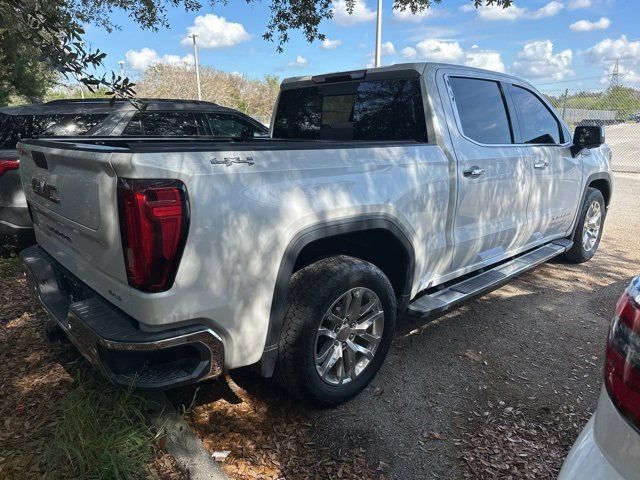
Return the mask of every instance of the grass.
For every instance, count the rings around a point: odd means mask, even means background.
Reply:
[[[63,472],[69,478],[96,479],[121,479],[144,478],[148,476],[148,465],[153,453],[155,438],[145,419],[146,400],[130,390],[119,389],[100,382],[84,380],[76,383],[73,389],[63,399],[60,417],[45,456],[52,470]]]
[[[13,255],[6,258],[0,257],[0,277],[8,277],[18,275],[22,267],[20,259]]]

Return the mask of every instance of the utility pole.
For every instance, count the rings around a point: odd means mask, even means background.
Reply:
[[[200,78],[199,73],[199,69],[196,39],[199,34],[193,33],[188,37],[192,38],[193,42],[194,53],[195,67],[198,100],[202,100],[201,91]]]
[[[609,89],[613,89],[620,86],[620,79],[619,64],[619,60],[616,60],[616,64],[615,65],[612,73],[610,85]]]
[[[378,0],[377,15],[376,39],[375,52],[375,67],[379,67],[381,64],[381,40],[382,31],[381,33],[382,25],[382,0]]]
[[[125,61],[121,60],[118,62],[120,66],[120,75],[121,79],[124,79],[125,77],[125,68],[124,70]]]

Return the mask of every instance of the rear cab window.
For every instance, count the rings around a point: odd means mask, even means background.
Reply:
[[[420,81],[418,77],[401,79],[351,81],[289,88],[281,91],[274,121],[273,138],[302,139],[380,141],[404,141],[427,142],[427,133]]]

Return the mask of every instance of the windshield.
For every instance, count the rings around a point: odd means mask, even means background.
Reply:
[[[97,126],[107,115],[103,114],[60,114],[38,115],[11,115],[0,113],[0,149],[14,149],[19,141],[24,138],[29,138],[35,135],[42,136],[67,136],[84,135]]]

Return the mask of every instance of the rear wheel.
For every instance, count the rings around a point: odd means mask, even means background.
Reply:
[[[365,388],[378,371],[389,349],[395,328],[396,304],[392,286],[382,271],[372,264],[352,257],[338,256],[321,260],[295,273],[291,281],[283,327],[279,344],[278,361],[276,367],[276,379],[282,387],[295,396],[321,406],[335,406],[352,398]]]
[[[606,212],[604,198],[602,194],[599,190],[593,188],[589,188],[583,204],[578,222],[573,238],[574,243],[571,249],[564,254],[564,258],[569,261],[576,263],[582,263],[591,259],[597,250],[600,242]]]

